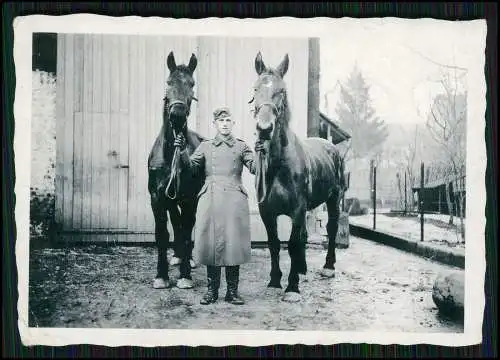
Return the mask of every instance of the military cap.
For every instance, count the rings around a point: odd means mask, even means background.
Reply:
[[[216,109],[215,110],[213,113],[214,120],[216,120],[220,118],[229,117],[231,117],[231,113],[228,107],[220,107]]]

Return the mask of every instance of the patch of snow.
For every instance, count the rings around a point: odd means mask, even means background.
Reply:
[[[419,217],[411,219],[407,219],[380,214],[376,213],[376,229],[396,236],[400,236],[406,239],[414,241],[420,241],[420,224]],[[456,230],[445,229],[426,222],[424,224],[424,242],[434,242],[447,244],[449,246],[460,247],[464,248],[464,244],[461,241],[460,233]],[[349,219],[350,224],[364,226],[371,228],[373,227],[373,214],[357,216],[351,216]],[[425,214],[424,219],[429,217]]]

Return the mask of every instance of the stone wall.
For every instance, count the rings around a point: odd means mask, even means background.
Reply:
[[[32,72],[32,113],[31,136],[31,176],[30,189],[31,193],[30,200],[30,235],[33,237],[42,236],[46,236],[50,233],[54,221],[55,203],[55,171],[56,149],[56,79],[53,74],[37,70]]]

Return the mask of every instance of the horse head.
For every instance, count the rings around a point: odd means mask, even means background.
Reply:
[[[195,83],[193,75],[197,65],[197,60],[196,55],[192,54],[188,65],[177,65],[174,56],[173,52],[170,52],[167,58],[167,66],[169,70],[169,75],[167,79],[167,86],[164,99],[164,121],[169,121],[173,129],[177,132],[182,131],[187,125],[187,121],[190,111],[192,100],[198,101],[194,96],[194,87]]]
[[[255,58],[255,69],[258,75],[258,78],[254,85],[254,94],[249,103],[254,103],[254,117],[256,120],[256,128],[259,139],[264,140],[269,140],[273,138],[279,119],[287,120],[285,113],[287,110],[286,85],[283,79],[288,70],[289,60],[287,53],[284,58],[277,68],[269,68],[264,63],[260,51]]]

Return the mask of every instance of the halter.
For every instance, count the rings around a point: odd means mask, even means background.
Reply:
[[[164,109],[170,112],[171,108],[175,105],[182,105],[186,106],[187,110],[186,111],[186,115],[189,116],[190,112],[190,107],[184,102],[179,100],[175,100],[171,102],[169,100],[166,95],[163,99],[163,100],[165,103]],[[192,96],[191,95],[191,100],[198,101],[198,100],[196,97]]]
[[[262,107],[267,106],[271,107],[272,110],[278,118],[281,114],[282,114],[284,106],[284,90],[280,90],[279,93],[281,95],[280,98],[278,105],[272,102],[264,102],[258,106],[256,106],[254,112],[254,116],[256,116],[259,112]],[[254,101],[254,97],[248,102],[251,103]]]
[[[267,195],[267,190],[266,181],[268,170],[268,165],[266,161],[266,156],[260,152],[257,155],[257,164],[255,182],[256,180],[257,196],[257,203],[260,204],[266,199]],[[272,110],[278,119],[282,115],[284,108],[284,99],[285,97],[284,90],[280,90],[279,92],[281,96],[278,105],[272,102],[264,102],[255,108],[255,117],[263,106],[269,106]],[[276,121],[276,127],[278,131],[281,125],[280,121]],[[258,195],[259,190],[263,190],[261,196]],[[252,98],[249,103],[253,102],[255,98]]]
[[[172,159],[170,175],[165,191],[165,195],[169,198],[173,200],[177,197],[180,186],[180,176],[179,178],[180,164],[179,162],[180,158],[180,150],[177,146],[174,151],[174,154]],[[168,112],[170,112],[170,110],[173,106],[179,104],[187,106],[186,114],[186,118],[190,113],[190,107],[188,107],[186,103],[179,100],[177,100],[170,102],[166,96],[163,99],[165,103],[165,107]],[[172,126],[173,138],[175,139],[177,135],[175,130]],[[181,131],[187,128],[187,121],[185,121]],[[174,182],[175,180],[175,185],[172,194],[171,188]],[[198,101],[197,97],[191,96],[192,100]]]

